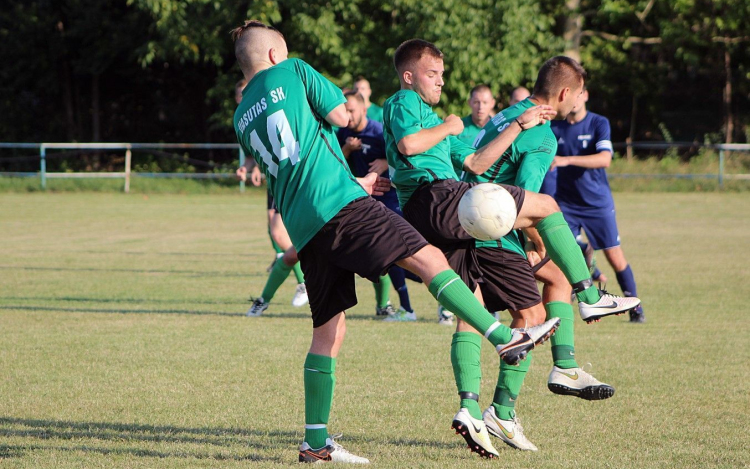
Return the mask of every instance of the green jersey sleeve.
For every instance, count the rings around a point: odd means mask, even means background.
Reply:
[[[346,101],[342,91],[304,61],[296,59],[289,59],[294,62],[294,66],[304,85],[307,98],[311,107],[317,115],[324,119],[332,111],[340,105],[345,103]]]
[[[422,130],[422,119],[420,111],[422,106],[419,96],[415,93],[406,93],[399,96],[399,99],[394,100],[389,110],[389,118],[390,130],[397,145],[404,137],[414,134]]]
[[[556,153],[557,143],[548,125],[527,130],[518,143],[517,149],[520,154],[519,162],[515,177],[514,185],[533,192],[539,192],[542,183]]]

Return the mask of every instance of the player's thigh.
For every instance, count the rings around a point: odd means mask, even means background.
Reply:
[[[521,229],[536,226],[541,220],[554,213],[560,211],[558,206],[554,199],[548,195],[535,193],[530,191],[523,191],[523,195],[522,204],[518,210],[518,214],[514,225],[514,229]],[[514,195],[514,199],[518,200],[516,195],[512,193]],[[506,188],[515,186],[505,186]]]
[[[582,226],[591,245],[596,250],[604,250],[620,246],[620,238],[614,209],[610,210],[602,210],[592,211],[584,216],[578,215],[576,217],[579,221],[580,226]],[[574,235],[579,235],[575,231]]]
[[[477,254],[482,272],[482,282],[480,286],[485,305],[489,311],[513,310],[518,311],[530,308],[541,303],[541,297],[530,265],[525,257],[515,252],[500,248],[479,248]]]
[[[281,249],[285,250],[289,249],[292,245],[292,243],[282,219],[280,214],[277,211],[272,218],[270,228],[272,238]]]

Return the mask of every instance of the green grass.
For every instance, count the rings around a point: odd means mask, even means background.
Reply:
[[[309,342],[311,322],[306,309],[292,308],[293,280],[283,285],[267,314],[260,318],[244,318],[248,296],[261,291],[272,254],[266,233],[262,192],[244,195],[0,194],[0,467],[23,468],[204,468],[284,467],[293,464],[303,432],[302,365]],[[750,399],[750,322],[747,295],[750,278],[750,208],[743,194],[697,193],[616,194],[623,246],[637,277],[649,322],[633,326],[620,316],[589,326],[577,321],[577,357],[593,364],[595,375],[618,389],[609,401],[589,402],[550,394],[545,387],[551,361],[548,345],[537,350],[517,408],[529,438],[541,448],[535,455],[511,450],[498,442],[501,461],[484,461],[469,452],[448,427],[458,404],[448,355],[452,331],[435,323],[435,303],[422,285],[408,284],[420,321],[415,324],[387,324],[374,320],[372,287],[359,279],[360,304],[349,312],[348,334],[339,359],[331,431],[344,433],[343,444],[382,467],[645,468],[734,468],[750,466],[748,422]],[[499,361],[490,346],[484,345],[482,407],[490,404]]]

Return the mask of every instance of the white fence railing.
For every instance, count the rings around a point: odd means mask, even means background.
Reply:
[[[231,149],[239,151],[239,164],[244,165],[245,156],[238,144],[200,143],[22,143],[0,142],[0,148],[39,149],[40,167],[39,172],[0,172],[0,176],[21,177],[40,177],[41,187],[46,190],[47,179],[78,178],[124,178],[124,192],[129,192],[131,177],[210,179],[220,179],[235,178],[234,173],[147,173],[131,171],[132,149]],[[121,150],[125,150],[125,163],[123,172],[48,172],[46,168],[47,151],[52,149]],[[659,143],[644,142],[614,144],[615,149],[627,148],[649,150],[666,150],[674,148],[709,148],[719,151],[719,166],[718,173],[700,174],[610,174],[609,178],[675,178],[698,179],[717,179],[719,187],[723,189],[724,179],[750,180],[750,174],[725,174],[724,166],[727,152],[741,151],[750,152],[750,144],[726,144],[704,145],[687,142]],[[245,183],[239,182],[240,191],[244,191]]]

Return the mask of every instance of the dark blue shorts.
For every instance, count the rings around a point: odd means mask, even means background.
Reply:
[[[582,212],[580,208],[572,209],[563,204],[559,204],[562,212],[574,236],[580,237],[582,228],[585,232],[586,236],[594,250],[598,250],[607,249],[620,246],[620,238],[617,226],[614,208],[610,209],[593,209]]]

